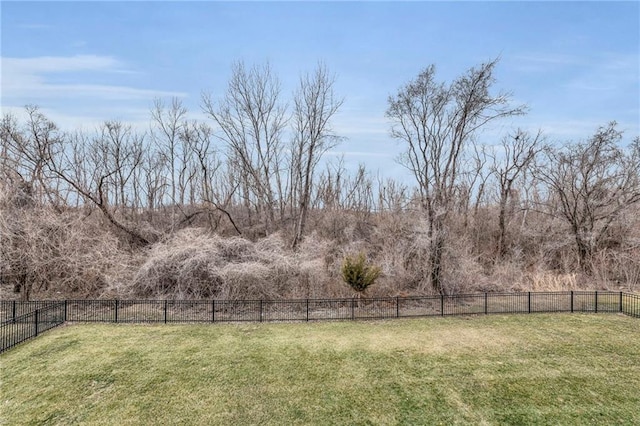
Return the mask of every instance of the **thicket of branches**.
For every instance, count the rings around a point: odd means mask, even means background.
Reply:
[[[513,106],[509,94],[494,91],[494,61],[472,68],[450,83],[439,82],[432,65],[390,97],[387,115],[392,137],[401,141],[406,150],[401,160],[415,178],[414,186],[383,178],[362,166],[354,171],[322,156],[342,140],[330,125],[344,101],[334,91],[334,78],[322,64],[301,78],[297,90],[287,96],[269,65],[249,67],[236,63],[226,93],[219,99],[204,95],[201,103],[208,120],[194,121],[178,99],[156,100],[150,114],[150,129],[143,133],[120,121],[107,121],[95,131],[62,131],[35,106],[27,106],[24,119],[5,114],[0,125],[0,278],[3,297],[125,297],[255,298],[348,296],[349,292],[339,276],[345,254],[364,251],[384,272],[370,294],[376,295],[592,287],[637,287],[640,282],[640,138],[628,140],[612,121],[579,141],[547,141],[542,134],[513,129],[498,140],[480,144],[478,134],[492,122],[525,112],[524,106]]]

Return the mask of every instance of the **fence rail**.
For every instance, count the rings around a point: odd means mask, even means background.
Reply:
[[[293,321],[309,321],[379,319],[413,317],[488,314],[564,312],[617,312],[640,318],[640,295],[622,292],[596,291],[570,291],[562,292],[489,293],[440,296],[346,299],[249,300],[76,300],[54,301],[0,301],[0,353],[21,342],[37,336],[41,332],[67,322],[161,323],[187,323]]]
[[[0,353],[22,342],[38,336],[42,332],[63,324],[65,321],[65,301],[42,304],[41,306],[28,313],[4,320],[0,325]],[[35,307],[40,305],[31,305]]]

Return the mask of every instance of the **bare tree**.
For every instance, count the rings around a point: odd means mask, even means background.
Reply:
[[[461,183],[459,186],[457,198],[461,206],[461,212],[464,217],[464,230],[468,229],[469,219],[469,212],[472,198],[476,197],[473,206],[473,216],[477,219],[480,205],[484,198],[489,175],[486,166],[488,160],[488,156],[486,150],[486,146],[472,143],[473,151],[465,158],[462,166],[463,172],[461,175]]]
[[[293,118],[294,136],[291,152],[291,164],[292,188],[298,209],[292,246],[295,248],[301,240],[304,234],[313,186],[315,168],[324,153],[335,146],[341,139],[333,133],[330,124],[331,118],[335,115],[344,101],[336,97],[333,90],[335,78],[330,75],[324,65],[320,64],[312,74],[307,74],[301,77],[298,89],[294,98],[294,107]]]
[[[514,184],[526,171],[534,163],[536,155],[540,152],[542,139],[540,130],[535,136],[519,129],[514,134],[504,137],[501,141],[501,150],[498,154],[493,156],[493,162],[491,166],[491,171],[497,179],[499,187],[499,205],[498,224],[497,247],[497,260],[502,259],[507,253],[506,232],[508,215],[511,213],[508,208],[514,192]]]
[[[364,164],[360,163],[355,171],[351,173],[347,170],[343,162],[343,157],[336,162],[328,163],[325,170],[319,175],[314,205],[326,211],[339,211],[360,213],[362,216],[367,217],[373,212],[375,203],[373,191],[374,183],[373,177]]]
[[[286,108],[280,101],[280,84],[269,65],[255,66],[247,70],[243,63],[236,63],[224,98],[217,103],[208,95],[203,95],[203,109],[221,129],[221,138],[228,148],[228,155],[236,165],[240,167],[246,179],[247,187],[256,196],[259,212],[264,215],[266,233],[272,228],[275,222],[275,210],[280,206],[281,219],[284,214],[284,199],[285,189],[282,181],[284,169],[282,135],[287,123]]]
[[[605,238],[611,226],[620,215],[629,208],[640,201],[640,137],[636,137],[626,150],[618,146],[623,134],[616,129],[616,122],[611,122],[608,126],[599,128],[595,134],[586,142],[565,145],[560,148],[548,147],[544,152],[546,161],[535,170],[539,179],[548,186],[550,199],[547,208],[551,214],[563,220],[569,226],[574,239],[580,266],[585,273],[591,272],[590,260]]]
[[[197,161],[197,169],[194,175],[200,186],[200,194],[199,198],[205,206],[203,210],[194,213],[202,212],[207,214],[212,231],[217,229],[221,215],[225,215],[238,234],[242,234],[228,209],[238,185],[232,181],[228,173],[220,173],[223,164],[212,142],[213,131],[207,124],[192,121],[185,123],[181,137],[187,147],[194,155]],[[227,176],[226,183],[219,179],[222,174]]]
[[[168,106],[160,99],[156,99],[151,114],[154,126],[152,127],[151,136],[155,142],[158,150],[163,156],[168,167],[168,179],[171,209],[172,224],[176,224],[176,207],[181,208],[184,204],[184,199],[185,175],[187,166],[185,158],[187,153],[181,143],[180,135],[183,130],[184,122],[186,118],[187,110],[178,98],[173,98]]]
[[[11,175],[14,179],[18,178],[21,188],[28,193],[37,204],[44,204],[48,202],[55,207],[59,208],[58,192],[55,186],[56,182],[49,179],[46,174],[46,167],[51,150],[56,150],[61,143],[62,133],[55,124],[51,121],[35,106],[26,106],[25,110],[27,114],[27,120],[21,127],[15,118],[9,115],[3,117],[1,130],[3,157],[3,163],[7,165],[11,162],[11,166],[5,170],[11,169]]]
[[[406,209],[409,203],[410,196],[409,187],[405,184],[392,178],[383,179],[380,175],[377,176],[378,200],[376,211],[380,213],[388,212],[399,213]]]
[[[120,207],[124,209],[132,205],[133,199],[133,190],[131,186],[131,178],[142,162],[143,154],[143,144],[144,136],[136,134],[130,126],[118,121],[105,121],[101,127],[99,136],[95,142],[96,154],[100,156],[105,170],[113,170],[108,183],[113,194],[111,204],[116,208]]]
[[[80,131],[72,135],[66,135],[63,145],[59,146],[57,150],[51,149],[48,156],[49,160],[46,165],[49,173],[55,178],[60,180],[66,184],[80,196],[84,201],[97,207],[113,227],[128,236],[130,242],[137,246],[146,246],[151,242],[137,230],[135,226],[128,224],[117,218],[113,211],[107,195],[107,182],[115,175],[121,172],[120,168],[124,167],[128,160],[120,162],[118,167],[113,163],[105,163],[101,140],[97,138],[91,139],[84,136]]]
[[[445,292],[441,274],[443,250],[447,239],[447,217],[452,208],[461,172],[462,161],[468,143],[477,132],[491,122],[501,118],[524,113],[524,107],[512,107],[509,103],[509,95],[504,93],[491,94],[490,90],[494,82],[493,72],[497,59],[470,70],[449,84],[435,82],[435,66],[430,66],[398,91],[396,95],[390,96],[386,116],[392,121],[391,136],[406,143],[407,150],[400,160],[414,175],[417,181],[423,207],[427,213],[430,243],[430,279],[433,289],[441,294]]]

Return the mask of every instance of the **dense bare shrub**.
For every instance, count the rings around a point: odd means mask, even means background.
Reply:
[[[580,289],[581,287],[578,281],[578,276],[576,273],[560,274],[547,271],[537,271],[537,272],[525,275],[525,289],[531,291],[564,291]]]
[[[377,264],[381,266],[384,274],[377,289],[381,290],[387,288],[386,295],[430,293],[432,289],[429,283],[428,273],[429,269],[429,238],[425,230],[426,222],[420,215],[407,212],[381,215],[379,216],[368,246],[361,248],[369,250]]]
[[[2,241],[2,249],[0,253],[0,274],[5,284],[10,285],[16,295],[24,299],[37,298],[84,297],[100,297],[111,287],[116,287],[115,282],[132,258],[120,249],[118,241],[112,234],[102,231],[99,224],[100,220],[94,217],[83,217],[71,212],[60,214],[49,208],[32,208],[34,209],[3,210],[0,216],[0,233]]]
[[[331,257],[332,248],[334,247],[330,240],[320,238],[315,232],[305,238],[298,246],[296,252],[296,260],[299,271],[299,276],[296,284],[294,288],[289,290],[291,297],[298,298],[306,297],[313,298],[320,298],[341,296],[343,288],[338,283],[337,273],[333,273]]]
[[[478,256],[473,254],[472,245],[465,237],[460,237],[452,240],[446,249],[446,256],[443,260],[443,271],[442,284],[445,294],[452,294],[469,293],[481,291],[487,291],[491,289],[491,285],[487,276],[478,260]]]
[[[204,229],[191,228],[180,231],[164,241],[156,244],[152,247],[146,260],[134,278],[130,290],[133,294],[144,297],[155,296],[183,298],[215,298],[224,299],[279,298],[288,296],[296,286],[296,280],[301,274],[301,268],[292,255],[284,249],[284,243],[278,235],[273,235],[255,243],[239,237],[224,238],[207,233]]]

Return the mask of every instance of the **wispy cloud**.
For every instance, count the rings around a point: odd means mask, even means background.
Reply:
[[[353,111],[346,110],[338,113],[333,121],[333,128],[338,135],[349,137],[356,135],[365,135],[368,137],[387,137],[389,133],[389,123],[382,113],[374,117],[370,111],[357,110]]]
[[[361,151],[349,151],[331,150],[326,152],[327,155],[341,157],[339,156],[352,157],[370,157],[389,158],[393,158],[393,155],[388,152],[383,152]]]
[[[636,92],[634,96],[637,96],[637,89],[640,78],[639,58],[638,54],[603,54],[584,68],[580,74],[569,82],[567,86],[573,89],[593,91],[605,91],[624,90],[628,88],[636,87]]]
[[[544,64],[565,65],[571,65],[575,64],[579,62],[579,58],[576,56],[567,54],[547,53],[532,52],[527,54],[514,55],[514,60],[526,63]]]
[[[129,125],[136,131],[142,134],[149,130],[150,116],[149,110],[144,108],[124,108],[119,111],[121,115],[113,115],[108,112],[91,108],[71,112],[68,110],[63,110],[52,108],[40,107],[40,111],[50,120],[56,124],[61,129],[65,131],[70,131],[81,130],[90,132],[94,131],[102,126],[106,120],[119,120]],[[0,109],[1,115],[9,114],[15,117],[21,122],[25,122],[28,118],[27,112],[24,106],[3,104]]]
[[[2,58],[3,68],[8,67],[12,70],[33,74],[49,73],[54,72],[87,71],[101,71],[108,72],[125,68],[123,63],[116,59],[110,56],[88,55],[76,55],[71,57],[49,56],[45,56],[26,58]]]
[[[125,64],[115,58],[109,56],[87,55],[78,55],[70,57],[48,56],[25,58],[1,58],[2,70],[2,94],[4,99],[16,100],[22,103],[46,98],[89,97],[96,99],[115,100],[138,99],[151,99],[155,97],[173,96],[184,97],[184,93],[151,89],[146,89],[117,84],[95,84],[90,81],[99,73],[131,74],[136,72],[127,68]],[[79,83],[62,84],[52,82],[51,76],[60,74],[71,76]]]
[[[29,99],[36,97],[41,98],[56,98],[65,97],[88,98],[110,100],[137,100],[152,99],[156,97],[182,97],[186,96],[184,93],[167,91],[140,89],[123,86],[88,84],[51,84],[40,81],[35,81],[36,84],[28,84],[34,82],[34,80],[23,79],[15,84],[9,85],[5,93],[5,88],[3,86],[3,95],[7,92],[10,97],[22,97]]]
[[[552,68],[556,68],[581,65],[583,63],[583,59],[577,56],[568,54],[530,52],[527,53],[515,55],[507,61],[515,70],[523,72],[548,72]]]
[[[542,131],[543,135],[548,137],[549,142],[578,141],[585,140],[592,136],[601,126],[606,126],[613,117],[609,118],[597,118],[565,120],[560,120],[545,116],[541,116],[533,118],[522,126],[526,130],[534,133],[538,129]],[[630,138],[636,136],[638,129],[638,123],[632,121],[618,120],[618,129],[624,132]]]

